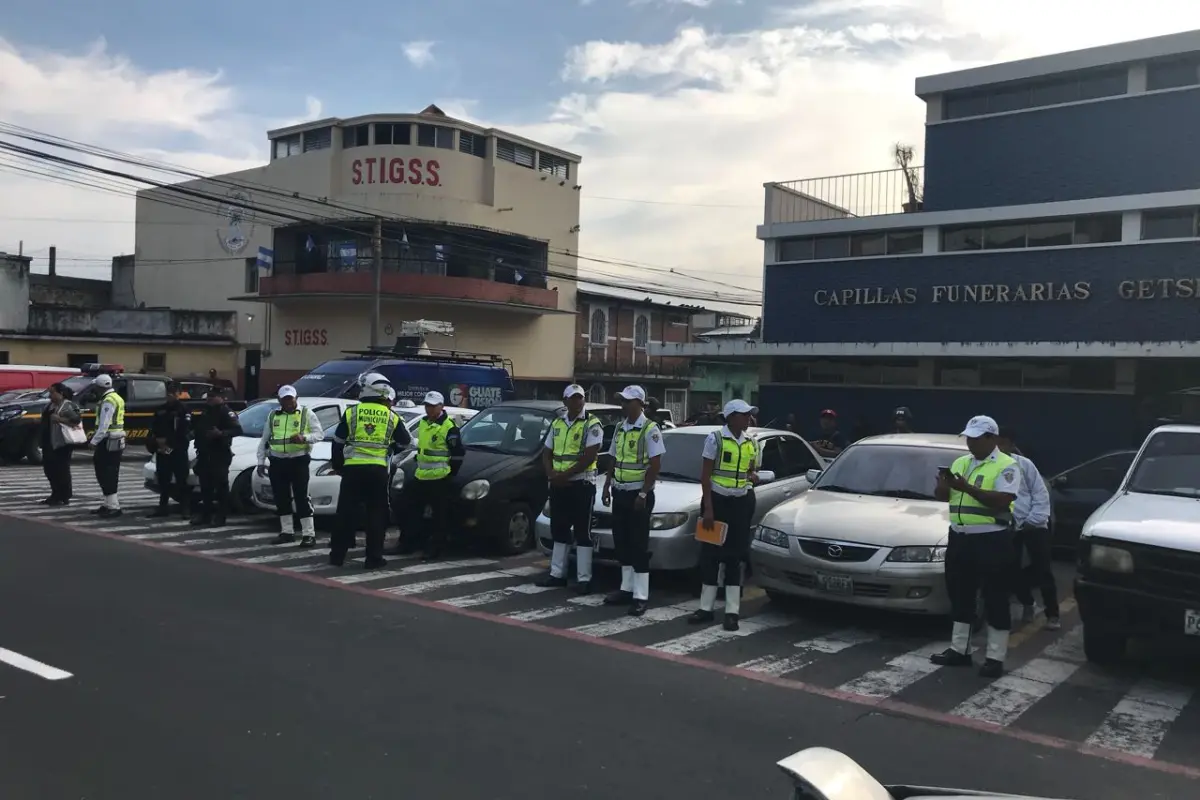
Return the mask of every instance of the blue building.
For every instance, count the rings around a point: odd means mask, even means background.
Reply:
[[[1200,30],[922,78],[915,90],[926,106],[925,165],[895,171],[767,184],[764,224],[757,229],[765,251],[762,341],[676,347],[680,354],[760,359],[762,412],[767,419],[791,413],[814,426],[820,409],[836,409],[846,430],[860,423],[881,429],[896,406],[910,406],[921,430],[956,431],[973,414],[987,413],[1016,428],[1047,470],[1061,469],[1103,452],[1137,443],[1155,419],[1179,413],[1180,391],[1200,384]]]

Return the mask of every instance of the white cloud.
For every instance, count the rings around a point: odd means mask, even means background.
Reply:
[[[405,56],[415,67],[422,68],[432,63],[434,60],[433,48],[436,43],[432,41],[423,40],[421,41],[414,41],[405,43],[402,49]]]

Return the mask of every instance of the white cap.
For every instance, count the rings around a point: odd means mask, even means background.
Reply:
[[[425,396],[423,401],[425,405],[432,405],[439,406],[444,405],[445,401],[443,396],[440,392],[434,391],[430,391]]]
[[[92,381],[93,385],[103,388],[112,388],[113,384],[113,381],[111,376],[107,374],[101,374]]]
[[[646,395],[644,389],[639,386],[633,385],[625,387],[622,391],[617,393],[618,397],[627,400],[636,400],[644,403],[646,399]]]
[[[586,392],[579,384],[571,384],[564,389],[563,398],[566,399],[576,395],[586,397]]]
[[[283,385],[278,389],[277,396],[280,399],[287,397],[296,398],[298,397],[297,390],[291,385]]]
[[[725,404],[722,414],[726,417],[732,414],[758,414],[758,408],[749,404],[744,399],[734,399]]]
[[[994,419],[988,416],[979,415],[970,419],[963,431],[961,435],[970,438],[978,438],[987,435],[999,435],[999,429],[997,424]]]

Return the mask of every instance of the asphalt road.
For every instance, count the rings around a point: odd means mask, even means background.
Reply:
[[[1197,785],[1188,778],[942,724],[880,713],[860,706],[609,647],[325,585],[286,574],[236,566],[3,516],[0,535],[0,646],[73,674],[65,680],[48,680],[0,663],[0,797],[22,800],[151,800],[197,798],[523,798],[787,798],[787,784],[772,764],[779,758],[813,744],[841,749],[886,780],[958,785],[1092,800],[1195,797]]]

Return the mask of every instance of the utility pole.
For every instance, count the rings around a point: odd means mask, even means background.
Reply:
[[[382,218],[377,216],[374,223],[373,242],[373,251],[374,283],[370,333],[370,342],[372,350],[380,346],[379,337],[381,310],[382,253]]]
[[[57,249],[54,245],[49,248],[48,263],[48,269],[50,278],[53,279],[56,275],[56,255]]]

